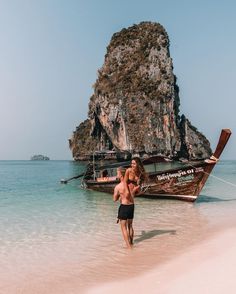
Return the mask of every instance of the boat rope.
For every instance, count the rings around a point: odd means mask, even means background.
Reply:
[[[206,174],[207,174],[207,175],[212,177],[220,181],[225,183],[226,184],[230,185],[234,187],[236,187],[236,184],[232,183],[221,178],[211,174],[212,173],[208,173],[204,171],[202,172]],[[195,168],[193,165],[189,164],[191,167]]]
[[[232,186],[236,187],[236,184],[230,182],[220,178],[211,174],[204,172],[205,173],[212,177],[217,179],[223,182]]]

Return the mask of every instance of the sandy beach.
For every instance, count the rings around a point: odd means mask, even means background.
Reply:
[[[163,225],[162,229],[136,233],[134,249],[129,250],[122,246],[122,240],[118,229],[113,241],[115,247],[104,243],[103,252],[101,245],[97,252],[103,257],[102,262],[96,257],[83,267],[78,261],[72,262],[68,260],[70,254],[63,257],[62,253],[66,250],[73,252],[78,249],[78,241],[72,244],[76,245],[68,248],[69,240],[53,248],[56,254],[49,253],[43,259],[42,252],[47,253],[46,248],[41,248],[38,253],[42,262],[36,261],[30,262],[30,256],[20,253],[22,261],[18,260],[15,264],[16,269],[5,271],[3,266],[0,275],[1,279],[0,288],[0,294],[16,294],[20,293],[29,294],[76,294],[80,293],[98,294],[130,292],[141,293],[180,294],[187,293],[236,293],[235,271],[236,265],[236,226],[234,217],[227,217],[227,221],[221,222],[204,231],[199,216],[197,218],[198,224],[183,232],[174,231],[175,225],[170,231]],[[18,265],[22,263],[26,266],[23,268]],[[109,255],[109,248],[113,255]],[[58,261],[54,255],[59,256]],[[71,258],[75,258],[72,253]]]
[[[189,249],[184,253],[176,257],[172,260],[160,265],[145,273],[136,277],[125,280],[117,278],[116,282],[109,283],[89,289],[85,292],[90,294],[121,293],[125,292],[144,293],[164,293],[168,294],[175,293],[193,293],[236,293],[236,287],[235,272],[236,264],[236,227],[219,232]]]
[[[171,247],[160,248],[161,243],[165,242],[165,245],[172,241],[176,247],[176,236],[171,233],[166,235],[159,235],[155,242],[157,246],[153,252],[153,242],[149,243],[151,247],[147,247],[147,243],[135,243],[134,249],[130,250],[123,248],[125,256],[116,260],[116,265],[106,264],[94,264],[88,271],[88,268],[82,271],[78,268],[67,263],[57,264],[50,268],[48,263],[42,268],[42,272],[33,272],[23,275],[24,278],[13,276],[9,279],[7,284],[0,286],[0,294],[15,294],[19,293],[30,294],[43,294],[47,293],[54,294],[75,294],[80,293],[99,294],[128,292],[143,293],[178,294],[191,293],[236,293],[236,287],[235,273],[236,263],[236,227],[231,221],[231,227],[223,226],[211,231],[202,239],[193,243],[180,251],[172,252],[172,254],[168,259],[168,251]],[[150,253],[148,258],[147,254],[144,255],[142,251],[143,247]],[[141,267],[144,266],[142,270],[137,271],[137,267]],[[154,255],[156,252],[159,256],[158,260]],[[124,272],[120,271],[123,267]]]
[[[234,253],[236,245],[236,226],[235,211],[236,207],[235,190],[215,181],[211,180],[197,203],[166,200],[136,199],[134,227],[135,233],[133,250],[126,250],[119,226],[116,222],[117,208],[109,195],[86,192],[75,187],[56,186],[49,178],[53,172],[56,180],[69,167],[68,163],[49,162],[45,165],[31,165],[27,162],[10,162],[5,164],[9,181],[5,186],[7,193],[2,191],[0,222],[1,241],[0,248],[1,267],[0,272],[0,294],[46,294],[117,293],[124,289],[138,293],[235,293],[234,276],[236,262]],[[223,162],[216,176],[232,176],[231,182],[235,182],[235,162]],[[24,179],[12,178],[12,164],[17,169],[17,176],[30,169],[32,176],[31,183],[24,187]],[[49,179],[42,190],[34,188],[45,179]],[[42,172],[37,172],[40,166]]]

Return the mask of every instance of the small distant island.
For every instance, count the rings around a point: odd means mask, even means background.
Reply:
[[[50,158],[46,156],[42,155],[38,154],[40,155],[34,155],[29,159],[32,160],[40,160],[41,161],[50,160]]]

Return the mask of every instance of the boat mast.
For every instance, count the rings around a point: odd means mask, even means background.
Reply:
[[[95,181],[95,152],[97,151],[94,151],[93,154],[93,178]]]

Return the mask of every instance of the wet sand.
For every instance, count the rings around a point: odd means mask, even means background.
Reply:
[[[163,264],[155,267],[151,270],[133,278],[119,280],[115,282],[104,284],[87,290],[86,293],[92,294],[119,293],[133,292],[134,293],[152,293],[169,294],[173,293],[177,294],[192,293],[190,294],[201,293],[236,293],[236,281],[235,277],[236,259],[236,226],[219,232],[205,240],[190,248],[186,252]]]
[[[215,227],[209,230],[194,240],[190,235],[182,237],[178,239],[175,230],[162,230],[149,232],[148,235],[143,234],[135,238],[136,242],[133,250],[129,250],[122,246],[123,255],[117,256],[115,252],[113,258],[114,263],[94,263],[82,270],[80,267],[70,263],[65,263],[48,268],[48,264],[45,264],[45,269],[41,268],[41,273],[34,272],[24,275],[24,279],[17,279],[12,275],[12,283],[4,286],[0,285],[0,294],[15,294],[19,293],[30,294],[43,294],[47,293],[54,294],[73,294],[82,293],[97,294],[130,292],[141,293],[158,293],[162,294],[182,293],[236,293],[236,281],[234,277],[236,265],[236,226],[232,224],[230,228],[225,224],[221,227]]]
[[[115,221],[109,223],[106,230],[96,232],[101,235],[97,240],[92,233],[83,234],[83,238],[76,238],[77,235],[72,235],[54,242],[44,242],[32,247],[22,247],[16,246],[13,252],[1,260],[2,266],[0,270],[0,294],[43,294],[48,293],[52,294],[93,293],[114,293],[122,291],[123,287],[137,293],[189,293],[189,287],[199,293],[204,293],[203,287],[213,287],[214,284],[211,279],[221,282],[222,287],[227,286],[230,282],[233,271],[234,254],[236,242],[236,228],[235,209],[229,201],[223,209],[223,204],[193,205],[189,203],[169,202],[158,202],[158,206],[150,205],[150,202],[142,202],[137,208],[137,216],[135,220],[135,234],[133,250],[127,250],[124,245],[119,226]],[[214,271],[227,268],[228,272],[226,278],[224,273]],[[213,290],[205,293],[220,293]],[[215,217],[220,210],[221,216]],[[84,248],[82,255],[80,246]],[[232,286],[232,290],[236,291],[236,287]],[[144,214],[148,217],[143,221]],[[83,256],[89,258],[82,260]],[[217,269],[219,262],[221,266]],[[198,289],[201,284],[203,288]],[[204,271],[209,272],[208,276]]]
[[[216,182],[213,178],[209,180],[198,202],[192,203],[178,201],[137,198],[135,209],[134,230],[135,228],[134,249],[130,251],[125,248],[119,225],[116,222],[118,205],[114,204],[110,195],[81,190],[70,187],[68,191],[64,187],[58,193],[58,188],[49,184],[34,195],[36,182],[32,181],[32,185],[24,187],[24,183],[12,178],[12,168],[9,168],[9,181],[6,187],[8,194],[2,193],[1,204],[0,285],[0,294],[68,294],[73,293],[80,294],[109,289],[120,289],[121,285],[126,285],[130,292],[134,290],[138,293],[166,293],[191,292],[206,293],[205,288],[212,287],[216,282],[217,288],[206,292],[211,293],[223,292],[222,288],[226,289],[227,293],[236,292],[231,278],[233,271],[234,250],[235,242],[234,237],[236,225],[235,211],[236,207],[235,189]],[[227,162],[220,164],[218,174],[216,169],[216,175],[235,183],[235,162]],[[52,172],[46,168],[42,174],[37,171],[37,175],[46,174],[48,179]],[[234,232],[224,235],[221,242],[220,236],[226,232],[231,227]],[[44,176],[38,179],[36,183],[46,180]],[[53,170],[57,170],[58,166],[53,164]],[[228,284],[232,286],[229,290],[225,288]],[[24,167],[25,171],[29,169],[28,164]]]

